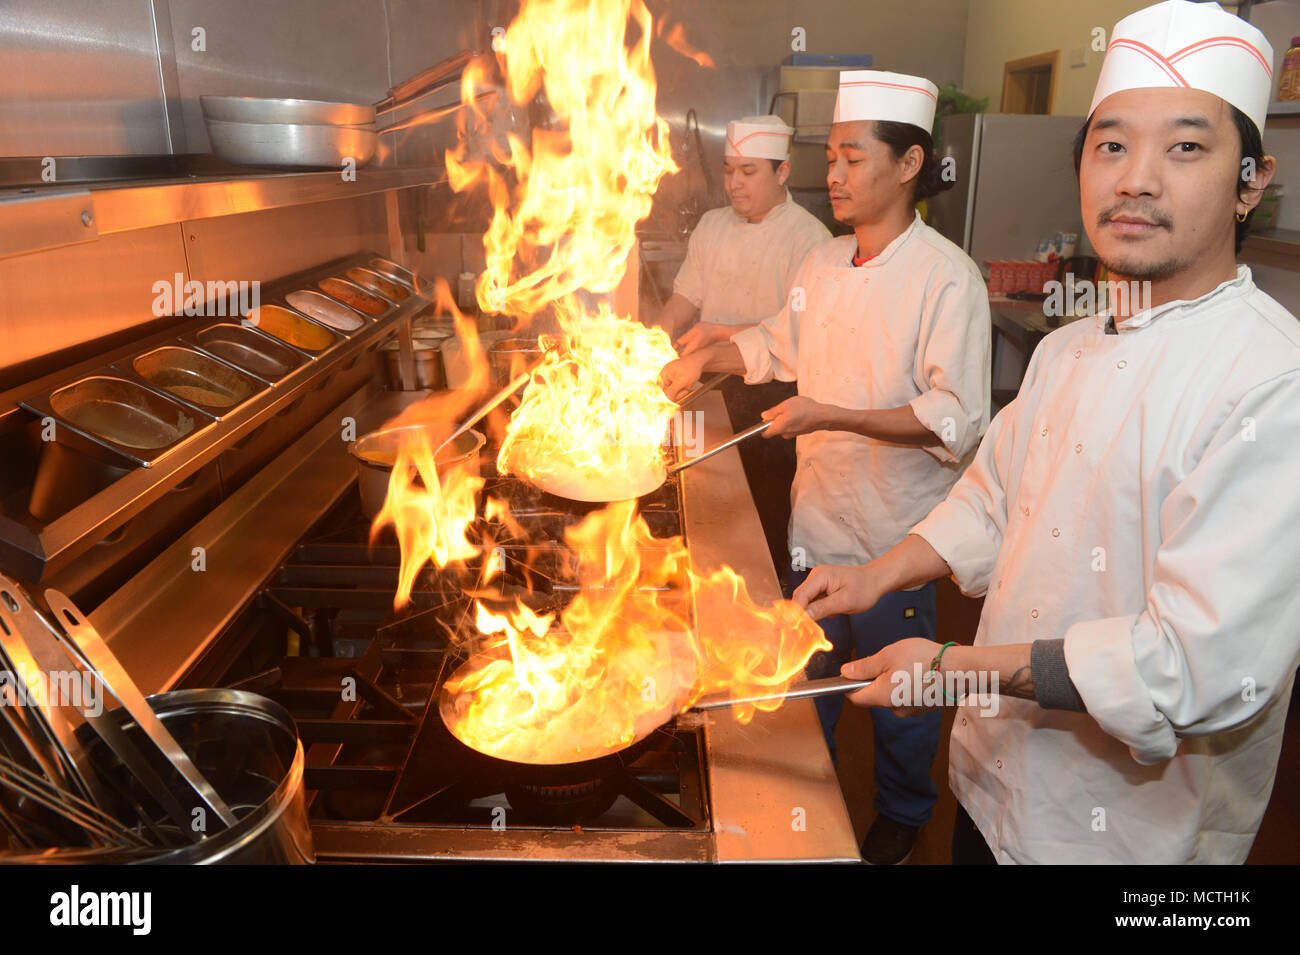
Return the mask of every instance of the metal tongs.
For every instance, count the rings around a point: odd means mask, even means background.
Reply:
[[[849,693],[872,685],[873,680],[851,680],[838,676],[798,683],[783,692],[754,694],[746,696],[736,697],[721,693],[701,697],[690,709],[704,711],[729,708],[737,705],[811,698],[842,693]]]
[[[46,601],[55,615],[56,623],[67,631],[67,637],[58,634],[69,657],[85,666],[119,701],[149,740],[163,755],[186,783],[189,791],[181,795],[192,797],[217,819],[223,828],[233,827],[238,820],[219,794],[193,763],[188,755],[152,710],[142,693],[85,615],[61,591],[50,589],[45,592]],[[193,832],[190,818],[175,796],[165,790],[155,794],[175,822],[179,811],[182,831]],[[104,735],[102,724],[109,721],[100,720],[91,724],[119,756],[124,757],[115,742],[131,745],[124,739],[114,740]],[[196,841],[202,838],[202,832],[195,832]],[[123,758],[130,768],[135,768],[130,760]]]
[[[200,807],[213,817],[213,828],[234,827],[238,819],[155,714],[121,664],[79,609],[62,593],[50,589],[44,596],[56,619],[51,623],[17,583],[0,573],[0,665],[28,684],[28,707],[0,708],[11,749],[2,767],[5,786],[75,822],[96,841],[141,846],[144,839],[105,813],[114,799],[90,760],[85,734],[76,731],[84,720],[126,767],[137,784],[154,799],[185,838],[198,843],[210,826],[194,826],[193,810]],[[147,739],[181,778],[185,788],[173,791],[147,750],[131,739],[117,715],[86,704],[86,697],[104,690],[116,697]],[[110,786],[162,846],[169,841],[127,791]],[[55,688],[81,692],[82,704],[56,698]],[[15,819],[10,815],[4,828],[13,829]]]

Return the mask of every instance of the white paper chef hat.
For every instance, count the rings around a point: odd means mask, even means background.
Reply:
[[[778,160],[785,160],[789,158],[790,143],[794,130],[778,117],[773,115],[746,117],[728,123],[724,151],[724,156],[743,158],[762,158]]]
[[[901,122],[919,126],[928,133],[932,130],[937,101],[938,90],[935,84],[924,78],[884,71],[859,70],[841,72],[838,93],[832,123],[868,120]]]
[[[1271,94],[1273,51],[1263,34],[1251,24],[1223,10],[1218,3],[1195,3],[1184,0],[1167,0],[1141,10],[1121,20],[1113,30],[1090,109],[1089,116],[1106,97],[1123,90],[1158,87],[1195,89],[1215,94],[1251,118],[1262,133]]]

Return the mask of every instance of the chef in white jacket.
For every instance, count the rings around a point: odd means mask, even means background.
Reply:
[[[790,145],[794,130],[774,115],[738,119],[727,124],[723,162],[724,181],[729,205],[705,213],[691,235],[684,263],[675,278],[674,291],[658,320],[676,341],[679,353],[684,355],[730,337],[777,312],[785,302],[796,275],[810,251],[831,237],[826,226],[792,199],[785,185],[790,173]],[[782,568],[790,562],[787,535],[790,515],[790,493],[795,471],[795,454],[788,442],[752,442],[740,447],[742,462],[775,567]],[[761,412],[796,394],[789,382],[771,380],[754,385],[733,376],[720,385],[732,428],[739,431],[759,423]]]
[[[685,391],[706,371],[743,372],[746,382],[798,380],[798,395],[762,415],[773,424],[763,438],[778,441],[798,436],[790,541],[794,560],[790,580],[797,584],[816,562],[863,562],[884,554],[949,491],[988,423],[990,324],[987,291],[977,267],[960,249],[926,225],[914,211],[915,201],[945,189],[930,137],[937,89],[923,78],[879,71],[842,72],[835,117],[827,145],[829,191],[836,218],[854,227],[854,234],[830,240],[810,253],[782,310],[755,327],[669,364],[662,373],[669,396]],[[938,712],[913,726],[881,707],[873,711],[877,817],[862,848],[867,861],[889,865],[904,860],[938,797],[930,772],[940,730]],[[934,586],[924,583],[920,589],[892,594],[867,613],[821,621],[834,650],[810,661],[808,676],[830,675],[851,657],[868,655],[894,639],[934,632]],[[822,697],[818,709],[832,754],[841,697]]]
[[[959,708],[950,741],[950,784],[960,803],[954,862],[1241,863],[1247,856],[1269,799],[1300,650],[1300,494],[1300,325],[1234,260],[1248,219],[1276,165],[1262,150],[1261,136],[1272,84],[1272,50],[1260,31],[1215,5],[1172,0],[1137,12],[1116,25],[1076,154],[1084,225],[1114,280],[1139,284],[1103,314],[1053,331],[1035,352],[1018,396],[993,422],[971,467],[950,493],[896,549],[864,567],[818,567],[795,596],[816,616],[870,607],[877,595],[950,573],[965,592],[986,597],[974,647],[908,640],[844,671],[877,680],[853,702],[907,708],[965,696],[973,677],[997,675],[1000,705]],[[946,695],[917,696],[916,676]]]

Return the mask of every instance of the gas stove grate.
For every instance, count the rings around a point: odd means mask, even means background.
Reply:
[[[424,568],[415,583],[411,607],[398,614],[392,608],[401,557],[394,539],[382,535],[372,547],[355,492],[317,525],[269,580],[255,604],[262,632],[279,633],[289,653],[251,675],[226,681],[282,702],[296,718],[306,754],[305,781],[312,824],[346,828],[355,854],[385,857],[383,830],[419,831],[435,854],[440,832],[509,829],[705,833],[710,827],[706,791],[707,766],[702,726],[679,719],[658,730],[595,779],[576,779],[532,774],[521,780],[465,747],[445,727],[436,708],[440,684],[465,659],[448,639],[453,632],[466,632],[473,603],[466,595],[483,569],[475,566],[458,573]],[[574,589],[564,570],[562,530],[594,508],[549,500],[514,478],[489,477],[485,491],[509,498],[531,543],[511,537],[501,524],[478,522],[474,531],[497,543],[507,592],[530,584],[529,604],[540,612],[559,611],[571,597]],[[648,497],[643,513],[657,538],[681,533],[680,489],[675,480]],[[555,552],[539,562],[539,552],[550,548]]]

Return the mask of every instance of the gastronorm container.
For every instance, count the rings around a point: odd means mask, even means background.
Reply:
[[[335,344],[340,338],[328,328],[284,307],[269,304],[250,311],[242,322],[312,357],[322,354]]]
[[[328,277],[317,283],[319,288],[329,296],[352,308],[372,316],[377,316],[389,310],[390,306],[384,299],[365,290],[353,283],[336,277]]]
[[[146,468],[176,445],[214,423],[213,417],[123,375],[111,366],[21,402],[23,408],[43,418],[52,418],[55,424],[54,439],[91,455],[102,454],[103,448],[115,452]]]
[[[218,420],[267,387],[266,383],[231,365],[191,348],[165,345],[135,357],[129,363],[129,370],[153,386],[161,389],[189,405],[209,414]]]
[[[247,326],[222,323],[199,330],[191,336],[192,343],[202,350],[270,383],[278,381],[308,361],[304,356],[275,339]]]
[[[368,269],[354,267],[348,269],[345,274],[353,282],[394,302],[400,303],[412,295],[410,290]]]
[[[298,290],[285,296],[286,302],[295,310],[322,324],[349,335],[363,328],[367,323],[367,318],[364,314],[353,309],[332,298],[312,290]]]

